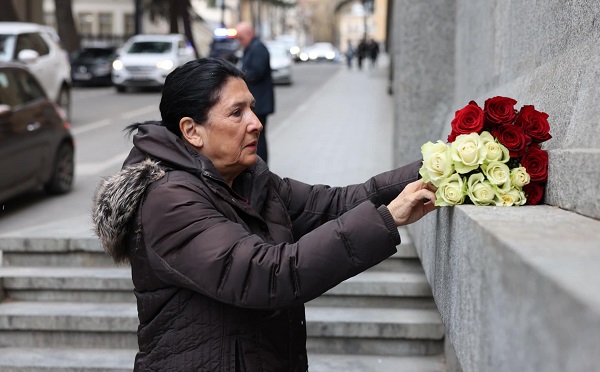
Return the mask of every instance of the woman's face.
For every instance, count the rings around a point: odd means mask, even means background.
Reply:
[[[257,146],[259,137],[263,127],[253,111],[255,101],[243,79],[232,77],[227,80],[221,92],[218,102],[209,110],[207,122],[200,126],[204,132],[203,139],[203,144],[199,152],[211,160],[216,168],[223,177],[229,183],[246,168],[256,163],[257,159]]]

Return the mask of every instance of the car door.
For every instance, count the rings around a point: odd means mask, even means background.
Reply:
[[[44,154],[49,153],[49,145],[44,128],[47,121],[44,117],[44,105],[49,104],[43,90],[31,76],[25,70],[14,68],[0,69],[0,104],[10,106],[10,113],[0,116],[0,196],[13,191],[30,188],[38,182],[38,173],[48,165],[44,163]]]
[[[40,54],[38,58],[32,61],[27,62],[27,66],[40,83],[50,98],[56,100],[60,85],[59,80],[60,74],[56,71],[59,67],[50,52],[50,48],[44,39],[37,33],[24,33],[17,36],[15,55],[17,59],[20,51],[27,49],[33,50]]]

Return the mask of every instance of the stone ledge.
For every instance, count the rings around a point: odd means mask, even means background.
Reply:
[[[411,226],[411,234],[414,240],[451,342],[465,371],[512,371],[531,372],[588,371],[597,369],[600,350],[600,221],[549,206],[504,208],[491,207],[460,206],[452,208],[443,208]]]
[[[600,178],[600,149],[570,149],[566,150],[549,150],[549,176],[545,200],[547,204],[555,205],[565,209],[574,211],[593,218],[600,219],[600,198],[598,182]]]

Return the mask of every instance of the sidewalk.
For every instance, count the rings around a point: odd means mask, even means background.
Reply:
[[[387,94],[387,58],[384,54],[375,69],[365,68],[361,71],[354,69],[349,71],[345,65],[340,65],[339,71],[283,122],[270,133],[268,141],[270,149],[269,165],[272,171],[282,177],[289,177],[311,184],[326,184],[332,186],[343,186],[348,184],[364,182],[373,175],[390,169],[392,165],[393,102],[392,97]]]

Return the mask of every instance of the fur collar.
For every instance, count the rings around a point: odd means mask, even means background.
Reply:
[[[121,171],[103,180],[96,190],[93,200],[92,218],[96,235],[100,238],[101,245],[116,263],[121,263],[128,260],[128,254],[123,240],[130,225],[130,220],[134,216],[145,191],[150,184],[162,178],[166,173],[159,163],[150,159],[146,159],[142,162],[124,167]]]

